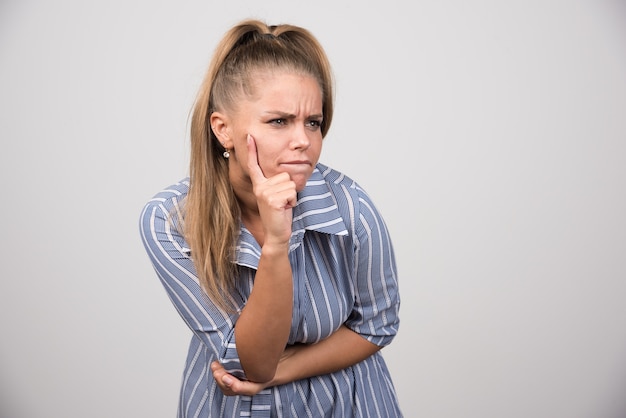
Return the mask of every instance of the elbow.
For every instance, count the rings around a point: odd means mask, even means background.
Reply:
[[[270,382],[274,378],[276,371],[276,367],[272,367],[268,365],[259,365],[259,367],[248,368],[244,368],[244,370],[247,380],[257,383],[264,384]]]

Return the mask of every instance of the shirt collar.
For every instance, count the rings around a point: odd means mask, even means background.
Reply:
[[[332,235],[347,235],[348,231],[344,221],[339,212],[336,202],[329,186],[320,170],[318,165],[308,180],[304,189],[298,193],[298,200],[296,205],[293,209],[293,215],[292,232],[290,240],[290,251],[296,249],[301,243],[306,230],[319,232]],[[242,224],[236,252],[236,263],[257,269],[261,248],[248,230]]]

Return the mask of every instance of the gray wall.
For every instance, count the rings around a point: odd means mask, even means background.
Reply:
[[[337,112],[321,160],[357,179],[372,195],[386,219],[396,246],[403,300],[401,333],[385,351],[407,417],[454,418],[620,418],[626,416],[626,147],[626,9],[621,1],[419,1],[415,2],[297,1],[27,1],[0,1],[0,184],[3,191],[0,278],[0,415],[12,418],[51,417],[173,417],[189,334],[154,275],[139,239],[138,218],[142,204],[161,188],[187,175],[187,115],[215,42],[229,26],[244,17],[260,17],[272,23],[289,22],[309,27],[328,49],[337,77]]]

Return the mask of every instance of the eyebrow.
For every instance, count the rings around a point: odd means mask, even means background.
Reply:
[[[269,116],[270,115],[278,116],[285,119],[295,119],[297,115],[289,113],[288,113],[281,111],[266,111],[265,114]],[[323,115],[321,114],[314,114],[308,116],[307,119],[323,119]]]

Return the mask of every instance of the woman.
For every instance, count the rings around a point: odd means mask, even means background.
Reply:
[[[367,193],[350,178],[318,162],[324,137],[329,129],[333,112],[333,91],[331,69],[324,50],[308,30],[292,25],[269,26],[257,20],[245,20],[228,31],[218,46],[198,95],[192,116],[190,177],[162,191],[146,204],[141,216],[141,234],[146,250],[172,302],[193,332],[180,393],[179,417],[223,417],[402,417],[392,381],[379,349],[391,342],[398,330],[399,297],[393,248],[384,222]]]

